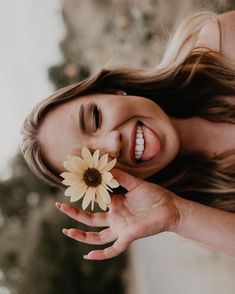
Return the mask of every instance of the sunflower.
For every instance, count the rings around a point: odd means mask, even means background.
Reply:
[[[65,179],[61,182],[65,185],[69,186],[65,191],[65,196],[69,196],[71,202],[78,201],[83,197],[82,208],[84,210],[91,204],[92,211],[94,207],[94,202],[96,201],[102,210],[106,210],[111,201],[111,199],[108,191],[113,192],[110,188],[115,188],[119,186],[119,183],[114,179],[112,175],[109,171],[113,168],[116,163],[116,158],[109,162],[108,163],[108,158],[109,154],[104,154],[99,160],[99,150],[96,150],[93,155],[93,157],[90,151],[86,146],[82,146],[82,158],[75,156],[67,156],[68,160],[63,163],[64,166],[67,171],[59,175]]]

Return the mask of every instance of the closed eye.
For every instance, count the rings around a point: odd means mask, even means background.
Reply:
[[[93,103],[92,107],[93,119],[95,126],[96,131],[100,126],[101,124],[101,116],[100,111],[95,103],[94,105]]]

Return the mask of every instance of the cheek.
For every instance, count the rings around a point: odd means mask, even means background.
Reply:
[[[143,102],[142,103],[137,99],[132,99],[133,96],[121,96],[121,97],[114,99],[106,105],[107,106],[106,108],[109,114],[113,113],[112,114],[117,117],[122,116],[131,115],[137,111],[139,109],[140,111],[141,107],[139,107]]]

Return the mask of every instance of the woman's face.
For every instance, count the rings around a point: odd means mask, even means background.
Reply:
[[[60,105],[47,114],[40,128],[39,134],[38,138],[42,146],[42,152],[49,165],[54,169],[60,173],[64,171],[63,162],[67,159],[67,155],[74,155],[81,156],[81,149],[83,145],[87,146],[92,152],[99,148],[101,155],[107,153],[112,157],[117,157],[117,162],[116,167],[138,177],[145,178],[160,170],[168,164],[175,157],[179,150],[179,138],[170,118],[165,114],[157,104],[150,100],[139,96],[124,96],[121,92],[117,94],[94,94],[83,96]],[[140,130],[136,126],[141,122]],[[83,117],[83,122],[80,121],[80,116]],[[136,153],[135,157],[135,149],[139,149]],[[140,161],[135,159],[141,157]]]

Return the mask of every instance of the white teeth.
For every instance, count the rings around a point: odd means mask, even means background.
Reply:
[[[135,154],[135,158],[137,159],[141,159],[142,155],[143,155],[144,147],[144,138],[142,130],[140,126],[138,124],[137,126],[136,137]]]
[[[141,138],[139,137],[137,138],[136,139],[136,144],[140,144],[144,145],[144,140],[142,136]]]
[[[135,150],[136,151],[143,151],[144,150],[144,146],[142,145],[136,145]]]

